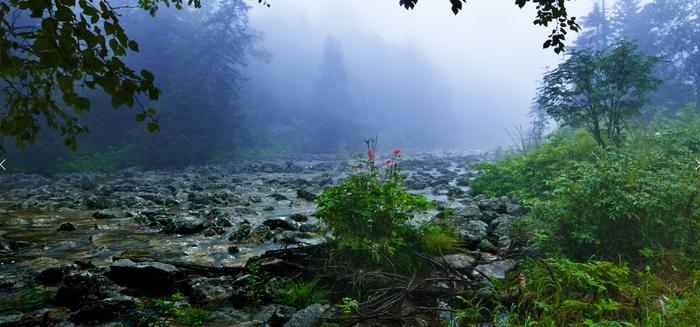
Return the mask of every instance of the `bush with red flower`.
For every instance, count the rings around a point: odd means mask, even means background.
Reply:
[[[318,208],[315,215],[325,223],[330,230],[337,245],[335,253],[343,257],[364,260],[366,264],[377,263],[385,259],[394,258],[397,253],[410,253],[417,249],[425,248],[422,239],[422,231],[408,223],[416,213],[429,209],[432,205],[424,196],[408,193],[402,185],[403,183],[400,173],[401,151],[397,149],[390,152],[391,157],[385,160],[382,168],[376,164],[377,154],[376,141],[367,141],[367,159],[354,166],[358,169],[338,185],[326,188],[317,199]]]

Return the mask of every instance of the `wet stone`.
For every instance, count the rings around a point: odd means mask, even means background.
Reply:
[[[61,306],[65,306],[75,310],[93,302],[115,296],[117,289],[116,285],[106,277],[96,273],[88,271],[79,271],[70,274],[65,277],[58,290],[55,297],[55,303]]]
[[[297,222],[304,222],[308,221],[308,217],[305,215],[298,213],[297,213],[290,215],[290,219]]]
[[[297,228],[294,223],[295,222],[290,222],[284,219],[278,218],[274,218],[272,219],[268,219],[263,222],[263,224],[267,226],[272,230],[279,229],[277,228],[284,230],[293,230],[291,231],[297,230]]]
[[[34,279],[38,283],[46,285],[55,285],[61,282],[64,278],[66,276],[77,268],[75,265],[59,265],[61,266],[51,267],[46,269],[40,272]]]
[[[92,216],[93,218],[98,219],[112,219],[117,217],[115,213],[104,210],[99,210],[101,211],[96,211]]]
[[[263,224],[253,229],[249,235],[245,240],[250,243],[261,244],[268,240],[272,237],[271,230],[269,227]]]
[[[303,189],[298,189],[297,192],[297,197],[298,197],[307,201],[313,202],[316,198],[316,195],[313,193],[307,190]]]
[[[113,281],[120,285],[138,289],[152,293],[168,293],[174,290],[176,282],[182,273],[173,265],[157,262],[141,262],[137,263],[128,259],[121,259],[111,263],[109,276]]]
[[[73,223],[69,222],[63,222],[57,229],[57,231],[74,231],[77,229]]]
[[[250,233],[251,233],[251,228],[252,230],[250,223],[246,221],[242,222],[244,223],[241,223],[237,230],[232,233],[229,237],[229,241],[238,242],[240,242],[247,238]]]

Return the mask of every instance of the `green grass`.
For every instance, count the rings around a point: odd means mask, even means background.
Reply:
[[[289,282],[287,287],[281,290],[279,295],[285,304],[294,307],[298,309],[302,309],[310,305],[324,301],[328,295],[327,291],[319,286],[317,280],[313,280],[309,281],[293,281]]]

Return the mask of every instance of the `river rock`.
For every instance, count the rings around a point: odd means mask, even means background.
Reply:
[[[78,271],[70,274],[64,278],[56,293],[55,302],[58,305],[67,307],[76,310],[88,304],[104,299],[116,296],[117,286],[105,276],[89,271]]]
[[[74,231],[77,229],[73,223],[69,222],[63,222],[57,229],[57,231]]]
[[[272,237],[271,230],[267,225],[262,224],[257,227],[251,231],[249,235],[244,241],[255,244],[261,244],[268,240]]]
[[[248,236],[251,232],[251,224],[247,221],[243,221],[240,225],[237,230],[232,233],[229,237],[229,241],[238,242],[240,242],[247,238]]]
[[[204,219],[200,217],[189,215],[177,215],[179,216],[172,217],[166,225],[165,224],[164,232],[170,234],[183,234],[181,235],[194,234],[203,231],[204,227]]]
[[[276,304],[271,304],[273,305],[268,305],[262,308],[256,316],[256,319],[263,322],[268,326],[273,327],[280,327],[289,321],[298,311],[294,308],[289,306]]]
[[[120,314],[136,307],[136,303],[133,298],[126,296],[120,296],[113,298],[107,298],[94,302],[88,304],[73,314],[71,320],[77,323],[86,323],[105,322],[110,320]]]
[[[272,230],[279,229],[291,231],[295,231],[298,229],[295,225],[293,221],[291,222],[284,219],[278,218],[272,218],[264,221],[263,224],[267,226]]]
[[[92,217],[96,219],[112,219],[117,217],[115,213],[104,210],[100,210],[93,213]]]
[[[465,223],[459,225],[457,229],[457,233],[464,238],[467,242],[472,243],[476,243],[487,237],[488,229],[489,225],[481,220],[470,220]]]
[[[305,189],[298,189],[297,192],[297,197],[311,202],[315,201],[316,197],[317,196],[313,193]]]
[[[295,213],[293,214],[288,218],[296,222],[300,222],[300,223],[308,221],[308,217],[305,215],[299,213]]]
[[[323,314],[329,307],[328,305],[313,304],[299,311],[291,317],[291,319],[282,326],[284,327],[309,327],[316,326],[319,319]]]
[[[502,215],[495,219],[491,222],[490,226],[493,230],[494,234],[499,237],[508,236],[512,233],[513,226],[514,220],[515,222],[515,217],[508,215]]]
[[[235,280],[230,276],[216,277],[218,278],[198,277],[191,278],[186,281],[189,296],[192,303],[199,304],[209,304],[222,303],[230,299],[233,291]]]
[[[509,260],[504,260],[496,261],[491,263],[479,265],[474,269],[479,272],[474,272],[474,276],[478,276],[480,272],[489,278],[503,279],[507,273],[511,271],[517,267],[517,262],[514,260],[507,259]]]
[[[479,249],[483,251],[489,252],[493,252],[497,251],[497,249],[490,241],[486,239],[483,239],[479,242],[478,247]]]
[[[460,253],[456,254],[445,255],[444,258],[448,265],[449,265],[453,268],[458,269],[469,269],[475,266],[476,260],[472,256],[465,254]]]
[[[157,262],[137,262],[127,259],[121,259],[112,263],[109,267],[109,277],[118,284],[124,286],[139,289],[151,293],[168,293],[174,290],[176,282],[182,274],[174,265]]]
[[[34,279],[37,282],[44,285],[55,285],[59,283],[71,272],[77,269],[76,265],[58,265],[60,266],[51,267],[44,270],[39,273]]]

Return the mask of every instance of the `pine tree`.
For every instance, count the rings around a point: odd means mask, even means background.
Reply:
[[[304,120],[309,122],[311,131],[311,139],[307,143],[309,147],[307,151],[314,153],[328,153],[345,146],[346,141],[355,141],[360,145],[362,137],[356,115],[356,109],[348,90],[348,78],[341,45],[338,41],[332,38],[327,38],[323,49],[319,74],[312,96],[312,102],[308,112],[309,116]]]
[[[602,5],[600,1],[596,1],[592,10],[588,15],[582,18],[582,30],[575,42],[575,48],[580,49],[590,48],[598,50],[606,48],[611,42],[611,35],[610,20],[608,19],[605,1],[603,0]]]
[[[641,6],[639,0],[617,0],[613,12],[611,19],[611,26],[615,37],[631,41],[639,39],[640,26],[642,23],[640,12]]]

